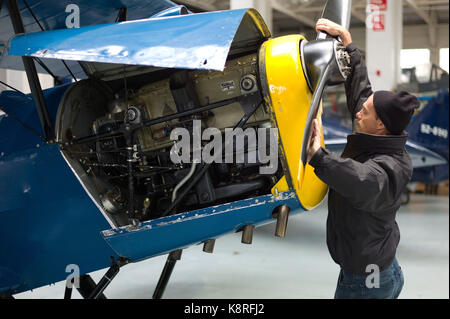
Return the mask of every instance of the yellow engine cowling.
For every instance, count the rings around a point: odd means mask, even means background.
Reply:
[[[307,41],[302,35],[289,35],[268,40],[261,47],[259,53],[259,68],[265,101],[270,110],[272,123],[278,128],[279,136],[280,153],[285,176],[271,189],[274,196],[279,192],[294,189],[302,206],[307,210],[312,209],[320,204],[327,192],[328,188],[315,174],[313,168],[308,164],[304,165],[301,160],[301,152],[304,129],[309,108],[312,98],[312,93],[309,89],[303,68],[300,53],[300,41]],[[322,134],[321,142],[324,147],[323,131],[321,119],[322,111],[321,105],[317,116]]]

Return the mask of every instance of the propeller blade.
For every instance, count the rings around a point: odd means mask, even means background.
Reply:
[[[342,26],[347,29],[348,29],[350,25],[351,11],[352,0],[328,0],[323,10],[321,17],[332,21]],[[325,32],[319,31],[316,39],[325,39],[327,35]]]
[[[350,59],[342,43],[335,39],[326,39],[327,33],[319,31],[316,40],[308,43],[301,43],[301,50],[303,66],[306,70],[308,83],[313,94],[313,97],[309,108],[303,136],[301,155],[302,166],[306,165],[307,153],[312,122],[316,118],[323,92],[327,85],[335,85],[345,81],[350,71]],[[328,0],[323,10],[321,17],[332,21],[348,29],[350,24],[351,10],[352,0]]]
[[[344,82],[350,70],[350,59],[342,43],[334,39],[327,39],[325,40],[318,40],[303,44],[301,50],[304,60],[304,66],[307,71],[307,78],[309,78],[310,89],[314,92],[308,113],[304,131],[301,155],[301,160],[304,166],[306,162],[308,144],[312,122],[316,118],[323,92],[327,85],[335,85]]]

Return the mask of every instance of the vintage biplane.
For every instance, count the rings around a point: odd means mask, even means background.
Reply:
[[[66,279],[68,265],[75,264],[80,268],[78,291],[86,298],[105,298],[103,292],[123,265],[160,255],[169,254],[153,298],[160,298],[183,248],[203,242],[205,252],[213,252],[215,238],[231,232],[242,231],[242,242],[251,243],[253,227],[276,221],[276,236],[284,237],[289,214],[310,210],[320,204],[327,192],[327,186],[319,180],[305,160],[305,148],[312,119],[321,117],[321,97],[325,86],[344,82],[349,70],[349,57],[340,41],[321,33],[311,42],[299,34],[273,38],[257,10],[247,9],[192,14],[184,7],[165,0],[72,1],[30,0],[4,0],[0,11],[1,68],[25,70],[31,91],[28,95],[12,90],[3,91],[0,95],[0,293],[7,296]],[[278,142],[277,170],[270,174],[260,174],[258,169],[266,164],[261,161],[237,163],[212,162],[175,163],[169,159],[175,143],[170,137],[172,130],[182,127],[193,133],[193,121],[200,121],[202,129],[214,127],[222,133],[228,128],[267,128],[266,141],[275,138]],[[349,27],[351,0],[329,1],[322,16]],[[38,72],[47,72],[61,85],[42,91]],[[88,273],[110,267],[98,284],[93,281]],[[247,159],[252,152],[268,151],[263,143],[259,150],[240,150]],[[67,282],[65,297],[71,297],[71,282]],[[61,81],[71,75],[73,81]]]

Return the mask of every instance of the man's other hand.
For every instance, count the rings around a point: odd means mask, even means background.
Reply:
[[[317,21],[316,26],[316,32],[323,31],[327,33],[332,36],[339,36],[345,46],[348,46],[352,41],[351,35],[348,30],[347,30],[343,27],[342,26],[327,19],[322,18]]]
[[[307,162],[309,163],[311,159],[318,150],[320,149],[321,145],[321,134],[318,120],[314,118],[311,128],[309,143],[307,151]]]

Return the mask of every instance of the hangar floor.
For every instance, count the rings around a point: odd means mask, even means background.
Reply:
[[[216,242],[213,254],[204,253],[201,246],[193,246],[183,251],[182,259],[177,263],[163,297],[174,299],[303,299],[324,299],[333,298],[337,280],[339,268],[332,260],[328,253],[325,240],[325,226],[327,214],[326,202],[314,211],[293,216],[289,220],[286,237],[281,239],[274,236],[275,223],[255,229],[252,245],[245,245],[240,242],[241,234],[232,234],[219,238]],[[400,209],[397,218],[401,233],[401,240],[397,254],[398,261],[402,267],[406,283],[399,298],[449,298],[449,198],[445,196],[437,196],[413,194],[409,204]],[[161,256],[149,260],[124,266],[104,293],[109,298],[151,298],[167,256]],[[15,295],[14,298],[51,298],[62,299],[64,292],[64,281],[52,285]],[[91,273],[92,278],[98,282],[106,270]],[[73,291],[73,298],[81,298],[77,291]]]

